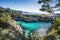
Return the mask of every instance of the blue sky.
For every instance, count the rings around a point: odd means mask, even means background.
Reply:
[[[38,4],[38,0],[0,0],[0,6],[7,8],[11,8],[11,9],[24,11],[31,12],[36,12],[41,13],[45,13],[47,12],[43,12],[39,11],[39,9],[41,5]],[[59,12],[60,14],[60,11]]]
[[[25,11],[32,12],[39,12],[40,5],[38,3],[37,4],[38,0],[0,0],[0,6],[7,8],[8,7],[12,9]]]

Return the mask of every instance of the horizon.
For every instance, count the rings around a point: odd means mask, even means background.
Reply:
[[[40,5],[38,4],[38,0],[0,0],[0,6],[7,8],[10,8],[15,10],[19,10],[31,12],[41,12],[39,11]]]
[[[49,13],[47,12],[43,12],[38,9],[42,7],[38,4],[38,0],[0,0],[0,6],[4,7],[5,8],[10,8],[11,9],[20,11],[21,9],[21,11],[30,12],[43,13]],[[60,13],[60,11],[56,12],[54,13]]]

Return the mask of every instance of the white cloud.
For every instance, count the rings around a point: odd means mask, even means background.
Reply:
[[[60,11],[56,11],[53,13],[60,13]]]

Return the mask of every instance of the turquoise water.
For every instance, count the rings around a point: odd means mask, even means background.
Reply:
[[[25,30],[25,34],[26,38],[28,34],[31,30],[36,30],[42,27],[43,28],[49,28],[51,26],[51,22],[25,22],[21,21],[17,21],[15,22],[19,25],[21,25],[21,27]]]

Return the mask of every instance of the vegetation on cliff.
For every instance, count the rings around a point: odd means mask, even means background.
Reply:
[[[45,36],[39,36],[39,34],[40,33],[36,32],[33,34],[32,35],[30,34],[28,38],[25,38],[24,34],[22,34],[20,33],[24,31],[20,30],[18,30],[18,27],[14,20],[11,18],[24,18],[24,17],[21,13],[20,11],[12,10],[8,8],[7,9],[0,7],[0,40],[55,40],[60,39],[60,18],[55,17],[57,18],[55,19],[54,20],[52,24],[47,33],[49,35]],[[35,16],[39,17],[48,18],[50,17],[48,17],[44,15],[45,16],[39,15],[35,15],[37,16],[34,15],[27,15],[29,16],[24,16],[26,17],[30,18],[28,17],[32,18],[30,17],[37,17]]]
[[[60,39],[60,18],[56,18],[49,29],[47,33],[49,34],[47,35],[51,35],[55,36],[56,39]]]
[[[22,34],[21,33],[18,28],[19,27],[21,26],[16,26],[18,25],[14,22],[15,21],[11,19],[11,15],[9,13],[2,9],[0,9],[0,40],[19,40],[23,38]],[[23,31],[22,30],[22,32],[23,32]]]

